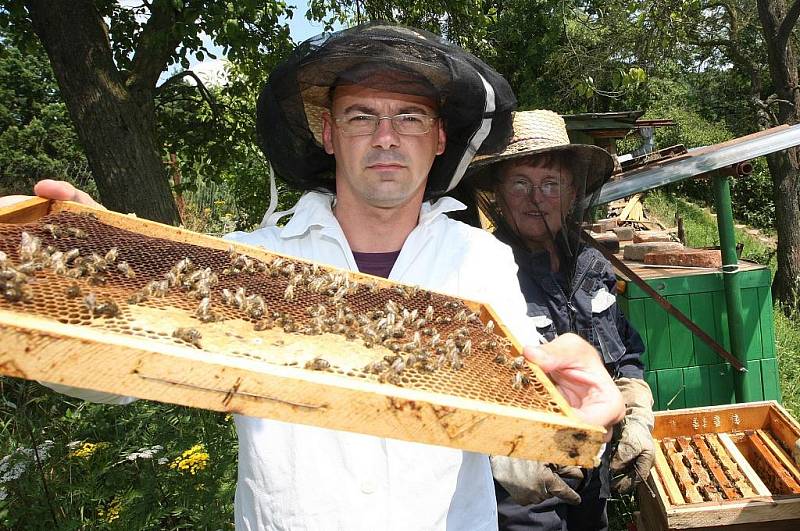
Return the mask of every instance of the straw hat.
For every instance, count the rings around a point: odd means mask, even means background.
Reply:
[[[585,195],[589,195],[601,187],[610,176],[614,168],[614,159],[607,151],[597,146],[584,144],[571,144],[567,132],[566,125],[562,117],[553,111],[546,110],[516,111],[513,116],[513,124],[514,132],[511,140],[504,151],[496,155],[476,156],[470,165],[469,173],[477,176],[478,186],[487,186],[491,181],[491,166],[499,162],[517,158],[521,158],[545,152],[568,152],[570,156],[570,167],[581,169],[573,175],[573,179],[586,178]]]

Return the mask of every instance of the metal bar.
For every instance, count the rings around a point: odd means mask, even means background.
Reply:
[[[739,361],[741,366],[746,366],[745,337],[745,332],[741,298],[740,279],[738,272],[738,258],[736,252],[736,243],[730,193],[729,177],[716,174],[713,179],[716,212],[722,259],[723,282],[727,313],[731,353]],[[736,372],[734,376],[734,389],[737,402],[747,402],[762,399],[742,372]]]
[[[710,172],[754,158],[789,148],[800,144],[800,124],[789,127],[781,126],[733,141],[704,148],[702,153],[693,155],[692,152],[678,159],[668,161],[653,167],[647,167],[631,171],[628,175],[618,180],[610,182],[603,186],[597,199],[593,202],[593,206],[603,204],[641,192]]]
[[[744,365],[732,354],[727,351],[716,341],[667,300],[609,250],[591,236],[588,232],[584,231],[582,235],[584,240],[599,251],[613,266],[619,270],[644,291],[668,313],[674,317],[708,345],[714,351],[739,371],[746,372]]]

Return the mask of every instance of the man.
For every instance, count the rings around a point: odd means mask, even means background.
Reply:
[[[528,306],[528,314],[536,319],[539,332],[549,340],[568,332],[578,333],[593,345],[624,397],[628,408],[617,444],[612,444],[598,468],[586,471],[573,467],[559,468],[501,457],[492,458],[497,493],[500,527],[503,531],[539,530],[546,531],[607,530],[606,503],[611,487],[624,494],[647,477],[654,460],[652,394],[643,377],[643,342],[616,304],[616,279],[611,264],[595,249],[580,242],[583,200],[598,192],[613,170],[613,158],[603,149],[595,146],[570,143],[564,120],[551,110],[520,111],[514,114],[514,136],[504,152],[475,160],[470,168],[476,173],[471,181],[479,188],[477,200],[496,228],[495,236],[512,247],[519,268],[517,276]]]
[[[274,71],[258,102],[258,124],[262,146],[278,174],[296,187],[310,191],[300,199],[289,222],[282,229],[270,223],[256,232],[229,235],[234,240],[352,270],[360,270],[460,296],[490,302],[525,344],[536,344],[540,337],[527,322],[510,250],[487,234],[450,220],[443,213],[462,206],[453,200],[425,201],[457,185],[473,155],[500,150],[510,136],[510,114],[515,102],[505,81],[482,62],[427,32],[396,26],[371,24],[308,40]],[[443,529],[494,530],[498,524],[488,457],[474,453],[236,415],[240,460],[235,509],[236,529]],[[549,373],[588,422],[610,426],[622,417],[621,397],[606,393],[613,386],[589,346],[574,335],[525,353]],[[50,181],[37,184],[36,194],[59,199],[86,199],[67,185]],[[88,395],[96,400],[124,402],[122,398]],[[499,272],[490,279],[484,273],[487,266]]]

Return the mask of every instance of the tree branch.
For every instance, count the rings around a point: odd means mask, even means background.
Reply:
[[[187,70],[178,73],[172,76],[159,86],[156,89],[159,94],[166,88],[173,85],[185,77],[190,77],[195,80],[198,93],[208,104],[211,109],[215,119],[218,118],[218,106],[213,96],[199,76],[197,76],[192,70]]]
[[[178,21],[178,12],[173,8],[165,7],[165,3],[158,2],[151,5],[150,17],[143,26],[133,60],[133,64],[131,74],[128,80],[128,85],[134,93],[141,91],[152,92],[156,85],[158,78],[167,66],[167,62],[181,41],[181,37],[176,30],[176,25]]]
[[[790,36],[797,21],[800,16],[800,0],[795,0],[789,8],[781,23],[776,36],[776,45],[778,50],[785,50]]]

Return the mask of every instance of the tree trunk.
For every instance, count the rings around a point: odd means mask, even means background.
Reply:
[[[783,304],[786,311],[800,307],[800,231],[800,166],[797,147],[768,156],[768,163],[773,184],[778,241],[777,256],[778,267],[772,286],[773,298]],[[796,13],[787,19],[788,10],[785,0],[758,0],[758,10],[768,51],[768,61],[773,87],[779,100],[776,116],[779,123],[792,125],[800,123],[800,95],[798,91],[798,77],[797,56],[791,37],[791,31],[797,19]]]
[[[26,4],[33,26],[49,57],[60,89],[93,173],[102,203],[109,209],[125,213],[133,212],[141,217],[169,224],[177,223],[179,218],[168,180],[168,173],[155,138],[154,86],[148,90],[140,86],[131,91],[113,61],[106,25],[92,3],[86,0],[27,0]]]

